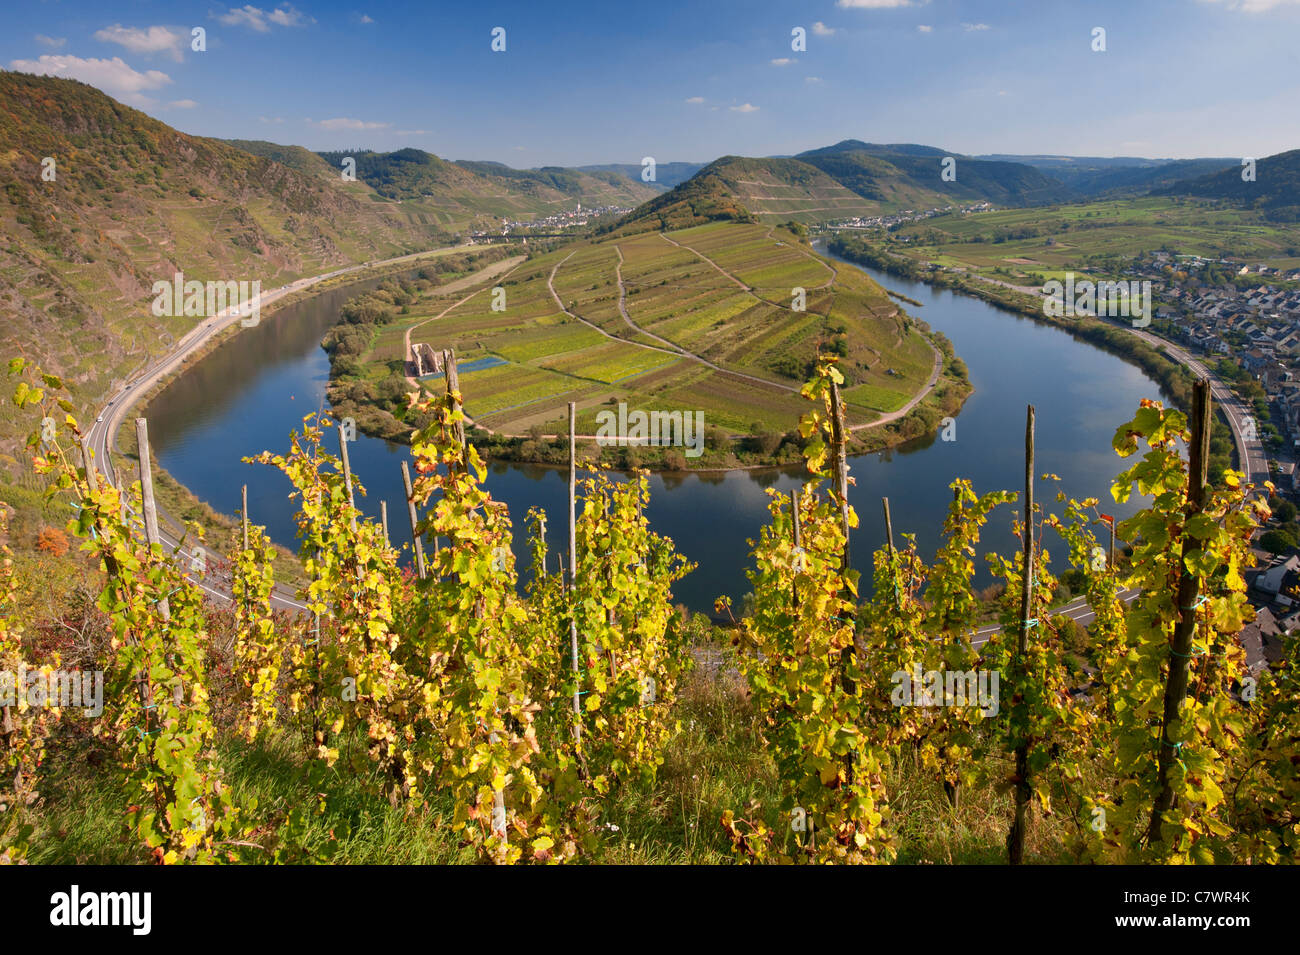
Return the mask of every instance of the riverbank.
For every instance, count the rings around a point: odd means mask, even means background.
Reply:
[[[848,260],[878,269],[889,274],[968,295],[1050,327],[1056,328],[1136,366],[1158,383],[1176,407],[1186,412],[1191,408],[1192,385],[1196,376],[1182,364],[1147,342],[1124,329],[1097,319],[1084,317],[1056,318],[1044,314],[1041,297],[959,273],[922,266],[913,260],[882,251],[860,237],[848,238],[836,236],[827,242],[828,250]],[[1210,467],[1212,480],[1217,480],[1224,470],[1233,466],[1236,453],[1232,446],[1232,435],[1220,409],[1215,421]]]
[[[336,417],[353,419],[361,433],[390,442],[409,445],[411,433],[427,421],[413,406],[409,369],[405,374],[407,393],[399,393],[393,314],[417,307],[421,296],[429,291],[418,287],[387,287],[346,303],[338,325],[325,334],[324,345],[330,357],[329,402]],[[641,468],[656,472],[704,473],[779,468],[802,464],[804,443],[792,417],[786,431],[756,422],[746,433],[711,425],[708,406],[695,413],[702,424],[693,447],[661,447],[648,444],[611,447],[597,444],[594,423],[580,421],[578,440],[580,460],[626,470]],[[850,453],[863,454],[889,449],[936,431],[945,418],[957,414],[972,390],[965,367],[948,338],[909,314],[904,320],[922,335],[933,354],[934,365],[923,386],[891,410],[874,411],[875,420],[867,420],[859,406],[851,407]],[[472,395],[466,409],[470,419],[469,439],[490,461],[565,466],[568,460],[568,436],[532,424],[527,433],[509,433],[474,424]],[[473,287],[471,273],[447,285],[462,291]],[[441,378],[421,384],[422,390],[438,392],[442,389]],[[590,419],[599,406],[580,406],[580,415]],[[621,399],[613,393],[601,404],[616,409]],[[410,330],[406,331],[402,353],[409,356]],[[798,381],[788,388],[797,391]]]
[[[178,379],[246,330],[233,314],[220,320],[204,335],[202,324],[195,327],[198,337],[157,362],[152,369],[122,388],[104,409],[103,422],[95,421],[86,434],[102,469],[107,461],[117,484],[128,486],[140,469],[134,427],[127,427],[127,416],[133,411],[148,419],[159,397]],[[402,255],[392,259],[346,267],[318,278],[306,277],[289,284],[303,286],[284,293],[277,290],[263,296],[259,324],[267,324],[285,309],[344,286],[374,281],[420,268],[421,264],[469,248],[465,246],[453,246]],[[184,483],[166,471],[155,457],[153,467],[160,520],[166,537],[176,541],[185,535],[186,523],[199,526],[208,545],[223,549],[237,522],[226,514],[234,511],[233,501],[227,512],[216,510],[191,492]],[[275,561],[279,571],[290,571],[298,566],[296,555],[290,548],[277,544]]]

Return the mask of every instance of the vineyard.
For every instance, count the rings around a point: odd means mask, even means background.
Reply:
[[[1149,504],[1112,528],[1094,500],[1068,500],[1034,469],[1034,409],[1026,416],[1024,488],[980,492],[956,478],[940,549],[928,562],[910,534],[864,543],[848,498],[845,378],[829,359],[802,389],[801,443],[810,477],[790,498],[769,490],[770,523],[755,530],[749,571],[753,596],[727,627],[689,618],[673,606],[672,584],[695,569],[647,521],[648,479],[570,465],[570,514],[525,516],[526,574],[511,551],[513,517],[488,491],[485,465],[470,442],[454,374],[442,395],[423,397],[407,503],[416,552],[403,555],[355,503],[364,488],[350,468],[341,429],[309,415],[285,454],[262,453],[252,463],[280,470],[294,486],[306,613],[273,610],[273,548],[248,513],[230,541],[184,543],[229,568],[229,604],[205,596],[207,566],[160,544],[146,449],[137,483],[116,488],[87,453],[62,381],[13,360],[14,404],[32,422],[31,457],[82,550],[97,566],[95,613],[105,637],[64,660],[21,626],[16,612],[38,581],[22,580],[7,558],[0,568],[0,669],[53,687],[67,670],[104,672],[104,708],[96,715],[26,692],[4,702],[0,732],[0,861],[224,863],[356,862],[359,841],[379,847],[369,861],[393,861],[412,838],[436,847],[424,861],[492,862],[724,861],[799,864],[940,861],[1131,863],[1287,863],[1300,849],[1300,692],[1294,639],[1278,664],[1251,676],[1237,634],[1251,619],[1244,578],[1251,536],[1270,513],[1258,490],[1232,474],[1208,484],[1209,389],[1198,383],[1190,415],[1147,401],[1116,431],[1113,448],[1126,465],[1110,491],[1117,501],[1138,492]],[[1022,546],[988,560],[1002,587],[990,604],[972,589],[975,553],[985,527],[998,520],[1014,526]],[[1081,648],[1053,602],[1066,569],[1082,579],[1094,617]],[[546,522],[568,521],[568,551],[548,551]],[[999,626],[986,642],[972,637],[991,609]],[[1098,528],[1131,544],[1123,555],[1101,542]],[[1043,541],[1050,529],[1067,550],[1053,555]]]

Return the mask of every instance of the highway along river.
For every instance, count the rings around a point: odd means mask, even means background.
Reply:
[[[1109,446],[1116,427],[1131,418],[1142,398],[1164,398],[1158,386],[1136,367],[1056,329],[1043,326],[970,297],[865,269],[876,282],[924,303],[908,310],[951,338],[976,389],[956,420],[956,441],[922,438],[894,450],[851,458],[852,500],[861,520],[853,548],[859,568],[869,567],[867,555],[884,542],[880,496],[889,496],[895,533],[916,532],[923,557],[932,558],[951,496],[948,485],[955,476],[970,478],[979,492],[1022,485],[1025,406],[1034,403],[1037,417],[1037,472],[1058,474],[1066,494],[1109,501],[1109,483],[1123,464]],[[374,281],[333,290],[284,308],[254,328],[243,331],[175,379],[149,409],[151,437],[162,466],[213,508],[228,514],[238,510],[240,484],[248,483],[250,516],[279,543],[297,550],[288,482],[270,467],[242,464],[241,458],[265,450],[287,452],[289,433],[322,404],[329,364],[318,342],[346,300]],[[766,487],[789,492],[802,477],[796,469],[700,475],[653,475],[648,515],[656,532],[669,536],[698,569],[676,585],[676,598],[694,610],[710,613],[715,597],[726,593],[737,606],[747,590],[748,542],[766,521]],[[524,554],[523,520],[530,505],[548,512],[552,548],[564,548],[565,473],[544,467],[495,463],[487,484],[494,497],[508,503],[515,528],[515,554]],[[360,506],[377,520],[381,498],[389,502],[390,528],[395,541],[409,543],[399,463],[410,454],[405,447],[361,435],[350,449],[352,468],[368,491]],[[1011,510],[1003,507],[986,528],[984,543],[1006,554],[1018,545],[1010,530]],[[1107,512],[1127,517],[1134,505],[1102,504]],[[1056,489],[1040,485],[1039,499],[1053,506]],[[1050,547],[1056,569],[1063,569],[1065,553]],[[981,560],[977,565],[982,583],[989,581]]]

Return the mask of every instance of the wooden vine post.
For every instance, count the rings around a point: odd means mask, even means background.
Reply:
[[[426,578],[426,565],[422,538],[418,530],[419,522],[409,467],[406,461],[401,461],[401,469],[411,531],[413,539],[417,573],[418,578],[422,580]]]
[[[348,449],[348,441],[346,429],[340,422],[337,426],[340,448],[340,455],[348,503],[350,510],[350,525],[354,535],[357,529],[353,490],[353,486]]]
[[[162,544],[159,529],[151,472],[150,449],[146,418],[141,417],[136,419],[136,428],[140,465],[143,515],[147,542],[151,546]],[[158,603],[160,613],[164,620],[170,620],[170,611],[168,599],[164,596]]]
[[[882,507],[885,526],[888,553],[892,559],[895,555],[892,530],[892,521],[889,501],[888,497],[882,497]]]
[[[1025,437],[1025,487],[1023,513],[1023,534],[1022,547],[1023,557],[1020,624],[1017,643],[1017,655],[1021,664],[1021,674],[1026,674],[1025,663],[1028,653],[1028,636],[1032,621],[1031,615],[1035,564],[1033,528],[1034,508],[1035,410],[1033,404],[1027,410]],[[1022,864],[1031,790],[1028,775],[1028,755],[1029,743],[1027,738],[1019,741],[1015,751],[1015,814],[1012,828],[1008,836],[1008,854],[1010,864]]]
[[[245,483],[241,490],[241,517],[242,539],[242,551],[247,551],[249,547],[248,490]]]
[[[1112,516],[1107,522],[1109,526],[1110,533],[1109,554],[1109,560],[1108,569],[1113,572],[1116,568],[1116,519]]]
[[[806,560],[802,553],[802,532],[800,508],[800,490],[791,491],[792,522],[793,544],[795,549],[796,559],[795,571],[797,576],[800,562]],[[799,605],[797,582],[792,582],[792,605],[796,610]]]
[[[843,402],[838,383],[832,379],[830,383],[833,466],[833,487],[837,500],[844,539],[842,557],[841,574],[846,576],[850,568],[850,526],[849,522],[847,444]],[[853,638],[842,654],[840,662],[842,686],[846,694],[853,695],[856,691],[856,686],[852,673],[856,660],[856,626],[854,621],[851,629],[854,633]],[[843,595],[850,600],[851,594],[845,586]]]
[[[568,576],[566,582],[570,608],[569,621],[572,669],[574,678],[574,689],[572,703],[574,718],[573,734],[575,742],[580,742],[582,729],[580,691],[581,676],[580,671],[578,638],[576,620],[576,523],[576,406],[574,402],[568,402],[569,424],[569,469],[568,473],[569,541]]]
[[[1170,650],[1168,678],[1165,689],[1158,761],[1157,787],[1147,839],[1153,845],[1162,842],[1162,816],[1174,807],[1176,800],[1170,776],[1179,745],[1171,738],[1171,731],[1180,720],[1180,710],[1187,694],[1190,670],[1192,642],[1196,625],[1201,583],[1199,576],[1187,569],[1199,548],[1196,538],[1184,535],[1180,563],[1181,571],[1177,591],[1178,619],[1174,627]],[[1194,383],[1189,452],[1189,469],[1184,528],[1203,509],[1207,482],[1212,409],[1208,379],[1199,379]]]
[[[459,390],[458,373],[454,350],[448,349],[443,351],[444,373],[446,388],[446,393],[450,396],[458,394]],[[466,435],[463,421],[456,421],[453,427],[455,436],[462,449],[462,456],[465,448]],[[460,406],[459,400],[456,406]]]
[[[152,561],[152,550],[154,545],[162,546],[158,523],[151,471],[150,448],[146,417],[136,418],[136,431],[139,457],[143,515],[146,537]],[[144,706],[144,732],[150,732],[150,717],[153,712],[153,693],[149,674],[143,672],[137,676],[140,697]],[[164,596],[158,602],[159,614],[165,622],[170,620],[169,600]],[[178,682],[175,690],[177,705],[181,702],[183,689]]]

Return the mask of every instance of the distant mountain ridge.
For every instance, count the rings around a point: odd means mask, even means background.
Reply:
[[[877,145],[856,140],[846,140],[833,145],[800,153],[795,158],[818,167],[849,188],[866,198],[881,199],[906,187],[945,197],[951,201],[972,201],[985,200],[1001,204],[1027,205],[1063,201],[1069,197],[1069,190],[1058,181],[1023,163],[980,160],[935,147],[912,144]],[[955,179],[949,181],[942,178],[945,157],[952,157]]]
[[[656,195],[658,190],[607,171],[584,171],[560,167],[521,170],[493,161],[449,161],[420,149],[408,148],[387,153],[367,150],[321,152],[317,154],[332,170],[341,170],[341,163],[348,158],[354,159],[357,179],[374,189],[380,197],[394,201],[427,200],[441,212],[453,217],[485,218],[518,217],[564,211],[581,202],[587,206],[608,205],[633,206]]]
[[[1300,221],[1300,148],[1256,160],[1254,164],[1253,178],[1243,178],[1248,169],[1237,159],[1230,168],[1174,183],[1156,192],[1163,195],[1185,195],[1226,201],[1246,207],[1264,211],[1267,217],[1279,221]]]
[[[707,164],[692,162],[668,162],[656,164],[654,181],[646,185],[666,191],[697,174]],[[605,172],[617,174],[633,181],[642,181],[644,165],[629,163],[608,163],[602,164],[586,165],[575,167],[578,171],[589,172]]]

